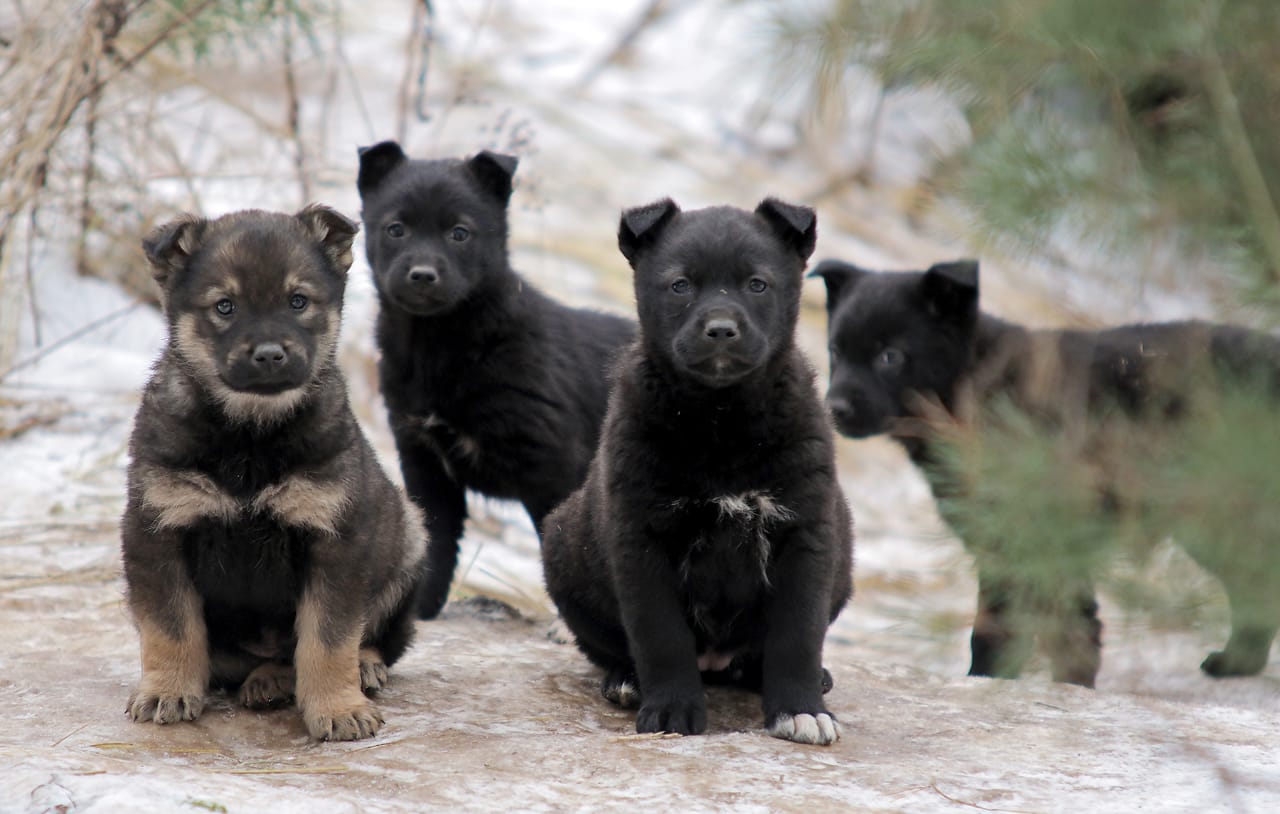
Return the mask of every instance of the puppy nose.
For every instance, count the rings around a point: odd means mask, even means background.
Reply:
[[[705,335],[712,340],[723,341],[729,341],[736,340],[739,335],[739,330],[737,322],[731,319],[725,318],[717,318],[708,321],[705,326]]]
[[[269,369],[283,366],[288,357],[286,351],[280,343],[272,342],[265,342],[255,346],[252,351],[252,361],[256,367]]]
[[[834,397],[828,397],[827,402],[832,415],[838,419],[847,421],[851,420],[855,417],[856,411],[852,404],[844,398]]]
[[[434,267],[428,266],[415,266],[410,268],[408,275],[409,281],[413,283],[428,284],[433,284],[439,281],[439,273]]]

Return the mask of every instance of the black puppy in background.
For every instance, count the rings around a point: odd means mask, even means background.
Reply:
[[[1144,435],[1162,444],[1160,432],[1187,416],[1202,390],[1221,391],[1237,379],[1270,378],[1273,387],[1280,385],[1280,339],[1238,327],[1194,322],[1128,325],[1104,330],[1031,330],[979,311],[978,262],[938,263],[926,271],[879,273],[829,259],[812,271],[826,282],[831,376],[827,398],[839,432],[854,438],[892,432],[924,472],[941,504],[967,498],[941,467],[938,429],[955,420],[979,433],[991,430],[991,407],[1007,404],[1032,420],[1044,438],[1074,436],[1073,447],[1096,468],[1109,456],[1142,454]],[[1030,649],[1017,615],[1049,611],[1050,660],[1054,679],[1092,687],[1100,664],[1101,628],[1091,581],[1060,580],[1052,598],[1024,582],[1003,558],[998,540],[965,540],[978,568],[978,609],[971,640],[971,675],[1016,677]],[[1225,648],[1206,657],[1201,669],[1213,676],[1252,674],[1262,669],[1280,621],[1280,585],[1257,591],[1256,573],[1222,561],[1222,552],[1186,547],[1192,557],[1222,580],[1232,604],[1232,634]],[[1105,512],[1132,484],[1103,483],[1096,510]],[[1027,597],[1039,597],[1044,608],[1026,608]],[[1114,449],[1114,439],[1139,439]]]
[[[837,481],[831,423],[814,389],[814,374],[794,342],[803,270],[816,238],[813,210],[767,199],[752,213],[724,206],[683,213],[670,199],[627,211],[621,219],[618,244],[632,266],[642,335],[619,362],[602,438],[585,484],[548,517],[544,529],[544,571],[548,589],[585,655],[607,671],[601,693],[619,706],[639,706],[636,731],[699,734],[707,728],[703,680],[741,684],[762,692],[766,728],[772,735],[800,742],[831,744],[840,733],[821,696],[831,683],[820,662],[825,632],[852,593],[852,531],[850,513]]]
[[[564,306],[546,297],[510,268],[507,249],[508,207],[517,158],[485,151],[465,160],[410,160],[396,142],[388,141],[360,150],[358,185],[363,205],[367,253],[381,305],[377,327],[381,384],[407,490],[424,511],[430,538],[427,572],[419,594],[420,616],[432,619],[446,602],[466,516],[465,490],[522,502],[539,531],[545,516],[582,482],[595,447],[608,395],[607,368],[619,348],[634,337],[634,322],[617,316]]]

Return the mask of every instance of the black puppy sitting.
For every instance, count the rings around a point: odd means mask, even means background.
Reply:
[[[421,617],[434,618],[447,599],[466,515],[465,490],[521,501],[539,530],[545,515],[582,483],[596,443],[609,392],[606,371],[617,350],[634,336],[634,322],[615,316],[564,306],[548,298],[510,269],[507,250],[507,210],[517,158],[485,151],[467,160],[410,160],[394,141],[360,149],[359,191],[362,199],[367,251],[381,305],[377,326],[381,384],[407,490],[425,512],[430,544],[427,571],[418,599]]]
[[[924,272],[877,273],[828,259],[811,273],[824,279],[827,289],[831,378],[827,399],[840,433],[856,438],[892,432],[922,469],[943,506],[968,499],[947,472],[937,429],[955,420],[984,436],[994,431],[992,407],[1009,406],[1032,421],[1039,437],[1064,438],[1096,468],[1107,458],[1140,456],[1162,441],[1159,433],[1185,416],[1202,390],[1219,391],[1233,379],[1261,374],[1280,384],[1280,339],[1236,327],[1193,322],[1129,325],[1100,331],[1031,330],[980,312],[977,262],[938,263]],[[1092,687],[1100,664],[1101,630],[1091,579],[1058,579],[1048,596],[1007,562],[999,540],[965,539],[978,567],[978,610],[972,634],[970,675],[1017,676],[1030,646],[1018,614],[1047,614],[1053,679]],[[1222,553],[1188,546],[1188,553],[1224,582],[1232,605],[1233,629],[1226,648],[1207,657],[1201,668],[1213,676],[1249,674],[1262,670],[1280,619],[1280,604],[1274,584],[1258,592],[1255,570],[1223,563]],[[1104,474],[1097,500],[1083,507],[1095,514],[1113,513],[1133,486]],[[1132,439],[1121,447],[1117,438]]]
[[[633,270],[642,335],[619,362],[604,431],[585,484],[547,518],[544,531],[544,571],[548,589],[585,655],[607,671],[601,692],[623,707],[639,705],[636,731],[699,734],[707,727],[702,677],[761,690],[766,726],[775,737],[827,745],[839,738],[839,727],[822,702],[830,680],[820,664],[825,631],[851,595],[852,522],[835,474],[833,433],[813,385],[813,373],[794,343],[803,269],[816,241],[813,210],[767,199],[752,214],[726,206],[683,213],[670,199],[627,211],[621,219],[618,244]]]

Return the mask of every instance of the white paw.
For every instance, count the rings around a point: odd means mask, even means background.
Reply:
[[[841,729],[837,720],[826,712],[815,715],[806,714],[790,715],[780,715],[768,730],[770,735],[795,742],[820,745],[829,745],[841,738]]]

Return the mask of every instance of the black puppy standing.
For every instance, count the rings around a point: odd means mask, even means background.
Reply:
[[[937,471],[938,445],[929,423],[911,422],[930,413],[929,402],[983,428],[986,408],[1004,401],[1033,418],[1045,436],[1082,431],[1084,440],[1099,436],[1110,416],[1125,419],[1128,433],[1143,435],[1184,415],[1198,388],[1222,389],[1238,378],[1250,380],[1260,375],[1280,392],[1280,339],[1234,326],[1187,322],[1125,325],[1104,330],[1032,330],[979,311],[978,264],[973,260],[936,264],[926,271],[879,273],[829,259],[812,271],[827,284],[831,372],[828,401],[840,433],[856,438],[892,432],[929,478],[936,498],[960,499],[946,475]],[[1039,593],[1012,576],[993,541],[965,540],[978,566],[978,611],[972,634],[970,675],[1016,677],[1029,650],[1015,618],[1025,598]],[[1280,600],[1273,584],[1258,591],[1255,573],[1241,574],[1239,564],[1222,562],[1223,553],[1190,547],[1187,552],[1224,582],[1232,606],[1233,626],[1227,646],[1205,659],[1201,669],[1213,676],[1252,674],[1262,669],[1280,621]],[[1054,679],[1092,687],[1100,664],[1101,630],[1092,584],[1061,584],[1061,596],[1050,598],[1052,648],[1048,648]]]
[[[582,482],[597,440],[608,394],[607,367],[619,348],[634,336],[634,323],[623,318],[557,304],[517,275],[509,266],[507,210],[517,158],[485,151],[467,160],[410,160],[394,141],[361,149],[358,188],[363,202],[367,253],[381,305],[377,326],[381,384],[407,490],[424,510],[429,534],[428,572],[420,592],[420,614],[434,618],[447,599],[466,515],[465,490],[521,501],[539,531],[545,516]]]
[[[777,737],[826,745],[839,738],[839,728],[822,701],[830,682],[820,662],[826,630],[852,593],[852,531],[850,514],[836,479],[833,436],[824,407],[814,391],[812,371],[793,342],[803,271],[816,239],[813,210],[767,199],[752,214],[729,206],[683,213],[669,199],[625,212],[618,242],[633,269],[641,336],[620,361],[600,445],[584,485],[549,516],[544,529],[544,571],[548,589],[584,654],[607,671],[601,692],[623,707],[638,704],[637,731],[700,734],[707,725],[702,679],[742,684],[762,691],[766,727]]]
[[[335,358],[344,289],[356,224],[324,206],[310,206],[295,215],[245,211],[210,221],[189,215],[160,227],[144,241],[170,328],[168,342],[144,391],[131,440],[127,504],[122,523],[123,558],[129,606],[141,634],[142,678],[127,707],[132,719],[167,724],[200,716],[209,683],[239,689],[240,702],[252,708],[279,706],[296,698],[309,733],[319,739],[347,740],[372,736],[383,720],[364,695],[380,688],[412,637],[414,585],[425,549],[420,514],[386,476],[355,421]]]

